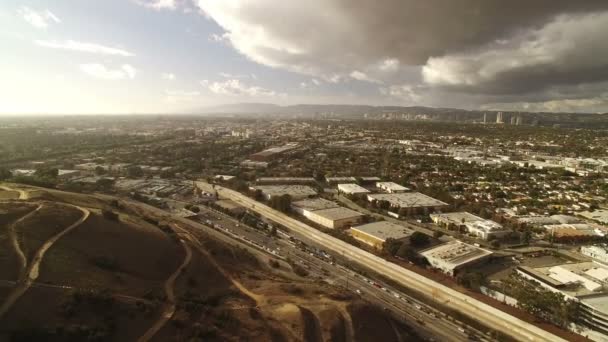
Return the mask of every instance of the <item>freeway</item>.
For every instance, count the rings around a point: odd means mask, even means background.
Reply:
[[[406,287],[432,298],[443,301],[443,305],[479,321],[480,316],[484,318],[480,323],[520,341],[565,341],[565,340],[540,328],[488,305],[475,299],[399,266],[323,233],[309,226],[248,197],[236,191],[219,186],[215,186],[215,190],[222,197],[230,199],[249,209],[254,211],[286,227],[291,231],[304,235],[326,249],[343,256],[352,262],[377,271]]]
[[[330,256],[316,248],[314,243],[310,241],[304,236],[293,234],[289,235],[280,231],[276,238],[271,238],[263,231],[245,225],[231,217],[215,210],[202,206],[200,214],[207,225],[235,238],[262,248],[269,253],[279,257],[287,257],[303,267],[310,273],[309,277],[315,277],[330,284],[344,287],[369,302],[385,308],[397,319],[408,321],[418,331],[420,335],[428,340],[439,339],[443,341],[465,341],[472,337],[480,340],[489,340],[484,334],[440,312],[420,301],[396,290],[378,280],[360,274],[348,267],[348,262],[343,262],[340,255]],[[179,203],[173,202],[173,206],[180,207]]]

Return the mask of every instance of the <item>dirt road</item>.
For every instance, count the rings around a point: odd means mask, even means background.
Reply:
[[[0,308],[0,318],[9,311],[14,304],[32,285],[37,279],[39,275],[39,268],[45,254],[59,239],[79,226],[89,217],[90,211],[84,208],[76,207],[78,209],[83,213],[83,216],[76,222],[52,237],[48,240],[38,249],[33,258],[32,261],[23,276],[19,278],[16,286]]]
[[[192,251],[189,245],[182,239],[180,241],[186,253],[186,255],[182,263],[170,277],[166,281],[164,287],[167,299],[160,317],[148,331],[143,336],[138,339],[139,342],[145,342],[150,340],[173,316],[176,310],[175,289],[175,281],[189,264],[192,258]]]

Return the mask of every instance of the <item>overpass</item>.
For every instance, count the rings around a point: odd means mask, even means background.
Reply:
[[[381,258],[324,233],[248,197],[236,191],[219,186],[214,187],[219,195],[230,199],[300,234],[321,245],[326,249],[342,255],[355,263],[360,264],[381,274],[406,287],[414,290],[429,297],[442,302],[444,306],[459,312],[494,330],[498,331],[519,341],[547,341],[556,342],[565,340],[538,327],[466,295]]]

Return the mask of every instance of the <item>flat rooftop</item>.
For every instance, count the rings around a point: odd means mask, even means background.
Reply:
[[[384,189],[391,191],[409,191],[410,189],[393,182],[376,182],[376,187]]]
[[[414,231],[401,225],[386,221],[380,221],[352,227],[351,229],[365,234],[377,239],[384,241],[389,238],[396,239],[402,239],[410,236]]]
[[[309,186],[303,185],[260,185],[251,187],[256,190],[261,190],[265,194],[272,197],[276,196],[289,195],[295,198],[303,198],[311,196],[315,196],[318,192]]]
[[[397,207],[403,208],[412,207],[432,207],[447,206],[448,204],[421,193],[415,192],[411,192],[409,193],[381,194],[374,194],[368,195],[368,199],[382,201],[384,200],[389,202],[392,206]]]
[[[527,267],[521,267],[536,277],[558,288],[563,292],[574,297],[596,295],[601,293],[608,294],[602,287],[608,280],[608,267],[598,263],[592,262],[583,262],[579,263],[564,264],[533,268]]]
[[[467,212],[455,212],[451,213],[447,213],[435,214],[430,215],[432,219],[438,219],[460,224],[479,221],[484,221],[484,219],[482,218]]]
[[[314,211],[314,214],[329,220],[335,221],[363,216],[363,214],[353,210],[346,208],[340,207],[335,208],[325,209]]]
[[[341,177],[325,177],[326,182],[329,183],[353,183],[357,181],[355,177],[345,176]]]
[[[305,210],[309,211],[313,211],[325,209],[336,208],[340,206],[336,203],[322,198],[314,198],[312,199],[306,199],[294,202],[292,202],[292,206]]]
[[[357,184],[351,183],[347,183],[349,184],[338,184],[338,189],[346,193],[369,193],[370,191],[362,187]]]
[[[464,243],[458,240],[454,240],[449,242],[427,250],[420,253],[422,255],[427,258],[438,259],[455,267],[469,263],[492,254],[492,252],[488,250]]]

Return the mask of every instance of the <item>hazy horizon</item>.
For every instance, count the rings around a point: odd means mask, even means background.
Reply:
[[[603,32],[608,31],[608,3],[601,1],[574,2],[541,0],[534,3],[468,0],[459,2],[392,0],[380,3],[341,0],[301,2],[192,0],[114,0],[91,2],[7,0],[0,4],[0,18],[4,23],[0,36],[7,54],[0,66],[0,114],[116,114],[183,113],[226,104],[249,103],[271,103],[281,105],[312,104],[337,104],[391,106],[421,106],[483,110],[608,113],[608,70],[605,62],[608,52]]]

